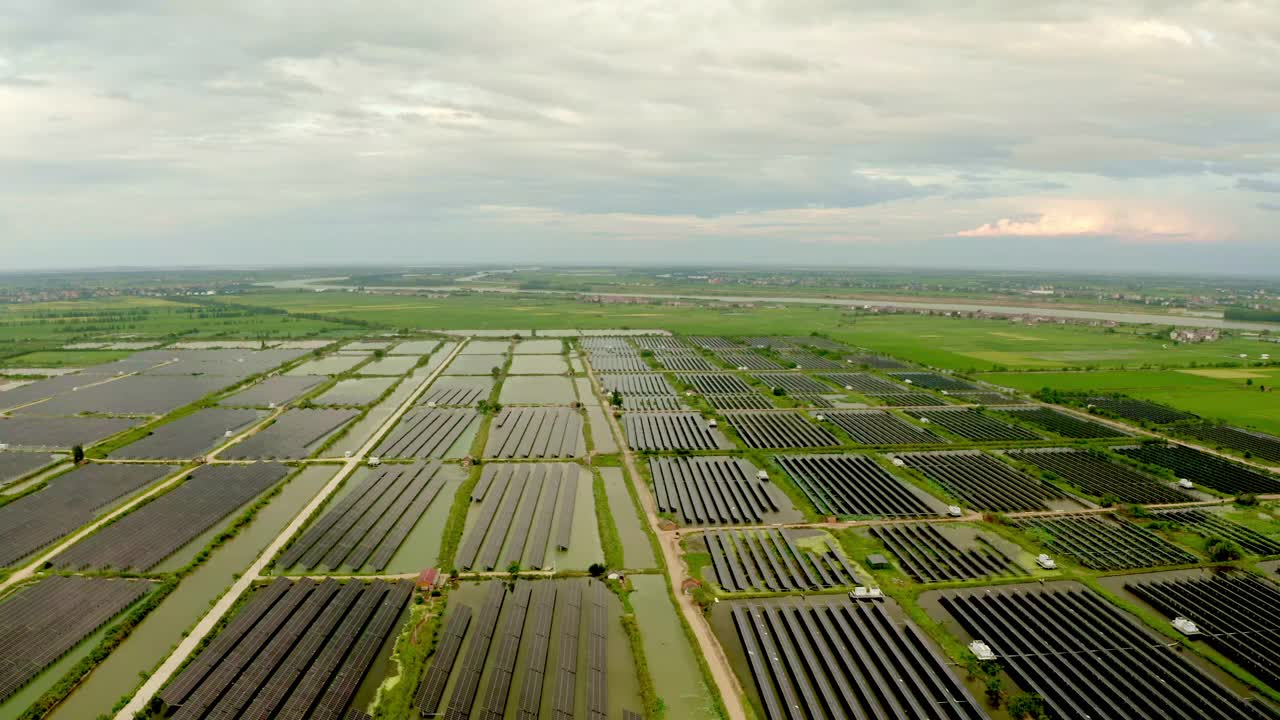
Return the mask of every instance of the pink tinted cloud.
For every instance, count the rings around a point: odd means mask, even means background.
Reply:
[[[1003,218],[952,234],[956,237],[977,238],[1012,237],[1045,238],[1095,237],[1104,236],[1132,242],[1214,242],[1224,238],[1223,231],[1211,224],[1192,218],[1177,210],[1161,209],[1119,209],[1098,207],[1055,209],[1025,218]]]

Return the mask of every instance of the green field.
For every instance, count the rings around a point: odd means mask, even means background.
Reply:
[[[1066,391],[1086,391],[1093,390],[1123,393],[1130,396],[1162,403],[1206,417],[1280,434],[1280,391],[1262,393],[1258,387],[1280,385],[1280,368],[1264,368],[1250,368],[1224,372],[1217,369],[1200,369],[1153,371],[1110,371],[1054,373],[988,373],[981,376],[985,381],[1029,392],[1046,387]],[[1201,372],[1216,375],[1255,375],[1252,386],[1246,385],[1246,378],[1205,377]]]
[[[1239,353],[1255,356],[1271,347],[1246,338],[1228,338],[1216,343],[1181,345],[1150,336],[1155,327],[1123,327],[1111,330],[1100,327],[1049,324],[1034,326],[1018,325],[1003,321],[908,315],[861,316],[843,309],[794,305],[778,306],[761,303],[748,307],[715,307],[687,304],[643,304],[603,305],[549,297],[477,295],[440,298],[331,292],[267,292],[235,297],[233,302],[374,323],[393,328],[445,329],[660,328],[683,334],[804,334],[817,331],[843,341],[943,368],[964,371],[1098,367],[1178,366],[1239,363]]]

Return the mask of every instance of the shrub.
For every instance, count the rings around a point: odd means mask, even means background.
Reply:
[[[1010,698],[1008,705],[1009,716],[1015,720],[1023,720],[1027,718],[1038,720],[1048,717],[1043,698],[1035,694],[1020,694]]]
[[[605,574],[607,569],[605,565],[601,563],[592,563],[588,569],[590,575],[597,578]]]
[[[1209,541],[1207,548],[1210,559],[1215,562],[1226,562],[1240,559],[1243,553],[1239,545],[1230,540],[1222,538],[1214,538]]]
[[[1252,493],[1242,493],[1234,499],[1235,504],[1244,507],[1256,507],[1259,503],[1257,495]]]

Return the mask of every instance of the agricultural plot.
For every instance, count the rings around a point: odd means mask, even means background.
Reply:
[[[710,427],[698,412],[667,412],[655,413],[628,414],[623,419],[626,441],[632,449],[642,451],[703,450],[730,449],[731,445],[719,431]]]
[[[347,566],[357,570],[368,566],[377,573],[383,571],[415,525],[434,502],[448,502],[451,498],[440,496],[447,482],[439,462],[422,465],[405,465],[389,467],[370,473],[348,493],[335,503],[281,554],[275,565],[284,569],[300,568],[306,570],[322,567],[334,570]]]
[[[1081,418],[1051,408],[1036,406],[1038,407],[1018,407],[1002,408],[1000,411],[1020,420],[1037,426],[1054,433],[1068,438],[1079,439],[1126,437],[1127,433],[1106,425]]]
[[[868,397],[887,406],[898,407],[934,407],[947,404],[944,399],[926,392],[902,392],[900,393],[867,393]]]
[[[322,378],[315,376],[300,376],[276,375],[220,400],[219,405],[234,407],[272,407],[282,405],[295,399],[323,382]]]
[[[930,372],[893,372],[888,374],[906,383],[931,390],[960,391],[969,391],[982,390],[978,385],[949,376]]]
[[[1195,419],[1196,415],[1155,403],[1123,396],[1096,396],[1087,398],[1085,402],[1090,406],[1122,418],[1138,422],[1149,422],[1155,424],[1164,424]]]
[[[752,387],[735,375],[723,373],[719,374],[700,374],[686,373],[676,375],[677,380],[681,383],[693,388],[697,393],[708,396],[715,395],[736,395],[751,394],[755,392]]]
[[[726,351],[717,353],[717,357],[731,367],[740,369],[755,370],[782,370],[783,366],[763,355],[749,350],[741,350],[739,351]]]
[[[662,374],[601,374],[599,377],[601,385],[607,395],[618,391],[624,398],[639,396],[676,396],[676,391]]]
[[[1101,515],[1059,515],[1048,517],[1035,517],[1013,521],[1013,526],[1033,534],[1050,552],[1063,554],[1090,569],[1105,571],[1195,563],[1197,558],[1184,550],[1165,541],[1155,534],[1126,521]]]
[[[75,445],[90,446],[99,441],[127,430],[143,422],[136,418],[11,416],[10,416],[0,418],[0,445],[16,448],[67,450]]]
[[[315,398],[314,403],[318,405],[335,406],[363,406],[372,403],[398,382],[399,378],[389,377],[372,377],[368,378],[347,379],[341,380]]]
[[[1231,521],[1207,509],[1185,508],[1181,509],[1155,510],[1149,512],[1158,521],[1173,523],[1187,530],[1208,538],[1220,538],[1232,541],[1248,552],[1263,556],[1280,555],[1280,541],[1240,524]]]
[[[820,513],[828,515],[853,516],[909,517],[935,516],[939,514],[933,503],[927,501],[905,483],[865,455],[842,454],[838,455],[776,456],[775,459]]]
[[[87,412],[123,415],[162,415],[194,402],[233,383],[229,378],[214,376],[157,376],[135,375],[81,388],[77,391],[62,394],[45,401],[22,408],[17,413],[21,415],[52,416],[69,416]]]
[[[1043,698],[1048,711],[1058,718],[1122,718],[1138,720],[1167,720],[1174,717],[1231,720],[1268,717],[1264,710],[1241,701],[1186,660],[1179,646],[1155,635],[1095,593],[1074,585],[1054,586],[1050,589],[990,588],[942,593],[939,602],[970,636],[984,641],[1020,688]]]
[[[861,585],[853,567],[845,558],[835,542],[824,533],[783,528],[778,529],[715,531],[704,533],[702,538],[712,559],[712,566],[717,583],[728,592],[783,592],[816,590]]]
[[[506,364],[508,358],[504,355],[479,355],[459,354],[444,368],[443,375],[491,375],[493,368],[503,368]]]
[[[485,450],[485,457],[509,459],[516,458],[566,458],[578,456],[585,452],[585,439],[583,433],[583,417],[578,411],[567,408],[506,408],[492,421]]]
[[[880,410],[838,410],[823,413],[824,418],[833,423],[859,443],[869,445],[896,445],[939,444],[948,442],[925,428],[912,424],[889,412]]]
[[[0,451],[0,488],[8,484],[53,463],[54,459],[48,453]]]
[[[371,341],[363,340],[358,340],[345,345],[342,349],[352,351],[366,351],[385,350],[391,347],[392,342],[389,340],[375,340]]]
[[[1254,431],[1223,425],[1199,424],[1180,427],[1178,431],[1206,443],[1239,451],[1273,462],[1280,462],[1280,437]]]
[[[310,457],[323,440],[355,418],[360,412],[354,409],[292,409],[284,412],[269,426],[221,452],[220,457],[224,459],[265,459],[274,458],[297,459]]]
[[[1089,451],[1070,448],[1007,450],[1008,457],[1031,464],[1043,471],[1052,472],[1064,481],[1088,495],[1100,498],[1109,495],[1121,502],[1145,504],[1180,503],[1198,499],[1166,483],[1109,460],[1103,456]]]
[[[285,376],[323,376],[336,375],[348,372],[368,359],[367,355],[354,356],[346,355],[332,355],[309,361],[287,371]]]
[[[716,336],[690,336],[685,339],[697,347],[717,353],[728,351],[742,350],[745,346],[741,343],[728,338]]]
[[[971,580],[990,577],[1013,577],[1031,574],[991,542],[985,534],[949,524],[940,525],[924,524],[893,524],[871,527],[869,531],[872,537],[880,541],[894,555],[905,572],[918,582],[925,583]],[[963,539],[958,536],[966,534],[971,537]]]
[[[806,350],[797,349],[793,350],[782,349],[777,352],[783,360],[797,368],[811,370],[839,370],[844,368],[845,364],[833,359],[823,357]]]
[[[149,592],[153,586],[150,581],[130,579],[51,576],[21,588],[0,605],[0,702],[10,697],[41,672],[130,605]]]
[[[777,408],[767,397],[753,393],[746,395],[708,395],[705,399],[712,408],[718,410],[771,410]]]
[[[1189,479],[1194,483],[1228,494],[1251,493],[1263,494],[1280,492],[1280,477],[1254,470],[1207,453],[1177,444],[1165,445],[1145,444],[1138,446],[1114,448],[1120,453],[1138,461],[1166,468],[1181,478]]]
[[[509,353],[512,344],[506,340],[478,340],[468,343],[461,352],[462,355],[505,355]]]
[[[1184,617],[1193,621],[1206,641],[1225,656],[1236,662],[1272,688],[1280,685],[1280,590],[1273,584],[1252,576],[1240,573],[1217,574],[1161,580],[1127,582],[1125,588],[1170,618]]]
[[[440,645],[420,683],[414,703],[421,717],[470,718],[639,718],[640,701],[635,675],[637,671],[618,617],[623,613],[619,600],[598,580],[518,581],[510,592],[498,581],[454,591],[444,621]]]
[[[654,350],[654,357],[664,369],[676,371],[713,371],[717,368],[704,357],[691,350],[675,351]]]
[[[632,411],[662,412],[683,410],[684,408],[677,397],[673,396],[668,397],[664,396],[655,397],[649,396],[623,396],[623,410]]]
[[[1000,512],[1039,511],[1054,509],[1072,509],[1080,507],[1068,495],[1050,483],[1034,478],[991,456],[976,450],[956,450],[909,453],[901,453],[896,455],[906,466],[920,473],[972,507],[980,510]]]
[[[737,661],[737,670],[759,701],[765,719],[780,720],[807,718],[918,718],[981,720],[988,715],[953,673],[944,657],[909,619],[892,614],[887,601],[860,601],[841,596],[819,596],[804,600],[791,599],[731,601],[717,605],[715,621],[728,626],[719,631],[722,642]]]
[[[173,720],[199,720],[205,718],[344,718],[358,690],[386,641],[393,633],[414,589],[412,583],[383,581],[279,580],[253,591],[247,602],[159,695],[165,708],[175,708]]]
[[[443,378],[436,380],[419,398],[416,404],[427,406],[452,407],[450,406],[462,407],[473,406],[481,400],[487,400],[492,390],[492,381],[488,379],[474,378]]]
[[[508,370],[511,375],[562,375],[570,372],[570,368],[563,355],[515,355]]]
[[[685,525],[754,524],[779,521],[779,512],[789,516],[794,510],[785,496],[772,484],[758,477],[758,469],[745,459],[726,457],[695,457],[691,458],[650,458],[649,465],[658,511],[676,514]]]
[[[834,447],[840,445],[840,441],[824,428],[814,424],[799,413],[783,411],[754,412],[750,411],[726,411],[723,416],[750,448],[791,448]]]
[[[836,394],[837,392],[834,388],[805,375],[794,373],[757,373],[751,376],[771,389],[781,388],[788,394],[796,394],[800,395],[809,394]]]
[[[923,421],[936,424],[949,432],[964,438],[980,442],[1001,441],[1025,441],[1042,439],[1037,435],[1028,429],[1004,423],[982,412],[968,408],[949,408],[930,410],[914,410],[909,412]]]
[[[0,506],[0,567],[11,566],[21,559],[63,537],[92,520],[96,512],[117,500],[173,472],[175,467],[158,464],[133,465],[119,464],[93,464],[79,467],[48,481],[44,488]]]
[[[198,468],[174,489],[141,506],[72,546],[52,559],[51,564],[58,569],[109,569],[147,571],[213,526],[238,508],[251,501],[283,478],[290,469],[282,465],[259,463],[251,465],[217,465]]]
[[[571,378],[561,376],[509,376],[503,381],[499,394],[499,403],[506,404],[570,405],[576,398]]]
[[[358,374],[369,376],[402,376],[417,368],[419,358],[406,356],[389,356],[376,359],[358,369]]]
[[[529,340],[522,340],[515,345],[514,350],[514,355],[560,355],[564,348],[563,342],[558,339],[531,339]]]
[[[479,417],[472,409],[438,409],[415,407],[406,412],[374,452],[376,456],[387,458],[444,458],[465,432],[475,424]]]
[[[112,452],[111,457],[129,459],[189,459],[203,455],[218,445],[225,442],[242,430],[261,419],[262,415],[257,410],[225,408],[205,408],[155,428],[148,436]]]
[[[404,355],[421,357],[433,353],[439,346],[441,341],[433,339],[425,340],[413,340],[400,343],[387,352],[391,355]]]
[[[829,381],[847,390],[864,394],[902,393],[908,391],[905,386],[868,373],[828,373],[821,376]]]
[[[505,568],[513,564],[540,569],[556,565],[556,552],[569,550],[573,541],[576,503],[580,484],[584,482],[582,467],[572,463],[522,463],[518,464],[486,464],[471,496],[474,509],[469,518],[468,529],[459,547],[455,561],[460,568],[488,570]]]
[[[890,357],[870,354],[854,354],[846,358],[847,362],[854,365],[863,366],[884,370],[905,369],[908,365],[900,361]]]

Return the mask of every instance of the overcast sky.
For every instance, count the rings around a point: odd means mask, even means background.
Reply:
[[[0,247],[6,268],[112,265],[367,262],[761,262],[1280,272],[1280,0],[1242,2],[973,0],[969,2],[812,0],[450,2],[366,0],[0,0]]]

